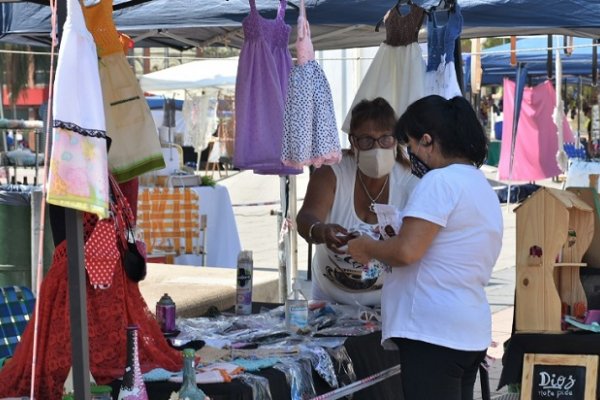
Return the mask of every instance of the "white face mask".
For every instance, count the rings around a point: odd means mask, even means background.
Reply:
[[[372,178],[380,178],[390,173],[392,170],[396,161],[396,147],[386,149],[376,148],[358,151],[357,159],[358,169],[366,175]]]

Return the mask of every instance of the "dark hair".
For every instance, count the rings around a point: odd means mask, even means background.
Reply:
[[[356,129],[365,122],[372,122],[375,128],[383,131],[393,129],[397,119],[394,110],[388,102],[383,97],[379,97],[372,100],[367,100],[365,99],[356,104],[352,110],[351,114],[350,129],[350,134],[354,134]]]
[[[449,100],[437,95],[430,95],[416,101],[410,105],[401,117],[396,125],[394,133],[399,142],[406,143],[409,136],[414,139],[420,140],[426,132],[432,136],[434,142],[440,146],[441,153],[447,157],[465,157],[478,167],[482,165],[487,155],[488,138],[472,107],[466,99],[460,96],[455,97]]]
[[[351,112],[350,131],[350,135],[353,135],[360,126],[368,122],[372,123],[374,128],[381,131],[393,130],[396,123],[396,113],[388,101],[381,97],[378,97],[372,100],[363,99],[353,107]],[[403,150],[398,146],[396,160],[405,166],[409,166],[409,162]]]

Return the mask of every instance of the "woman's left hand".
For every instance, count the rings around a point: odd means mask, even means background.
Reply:
[[[350,240],[348,243],[348,252],[354,260],[364,265],[368,264],[368,263],[372,258],[368,251],[369,245],[376,241],[366,235],[362,235],[357,238]]]

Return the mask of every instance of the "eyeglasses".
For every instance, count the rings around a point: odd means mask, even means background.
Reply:
[[[377,142],[380,148],[390,148],[395,146],[397,142],[395,137],[392,135],[384,135],[378,138],[377,139],[367,135],[358,136],[353,135],[356,146],[361,150],[369,150],[373,148],[375,142]]]

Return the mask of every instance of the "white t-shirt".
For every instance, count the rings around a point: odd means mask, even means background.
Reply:
[[[503,221],[497,196],[481,171],[471,165],[453,164],[448,167],[432,170],[423,177],[413,192],[405,209],[403,215],[427,220],[442,227],[421,260],[411,265],[392,268],[391,272],[385,274],[385,281],[382,293],[382,338],[386,348],[391,343],[385,339],[397,337],[418,340],[454,349],[468,351],[480,351],[486,349],[491,341],[491,313],[484,289],[488,282],[502,245]]]
[[[318,244],[316,248],[312,264],[313,272],[313,298],[332,301],[344,304],[379,305],[381,301],[381,289],[383,282],[383,275],[377,278],[361,280],[363,266],[352,259],[349,254],[339,255],[328,250],[324,244]],[[353,230],[376,237],[374,230],[377,224],[369,224],[363,221],[356,215],[354,201],[357,165],[353,156],[344,154],[340,163],[331,166],[336,178],[336,189],[332,209],[324,222],[338,224],[349,230]],[[408,201],[409,195],[419,180],[413,176],[408,168],[396,163],[390,175],[388,204],[394,205],[402,210]]]

